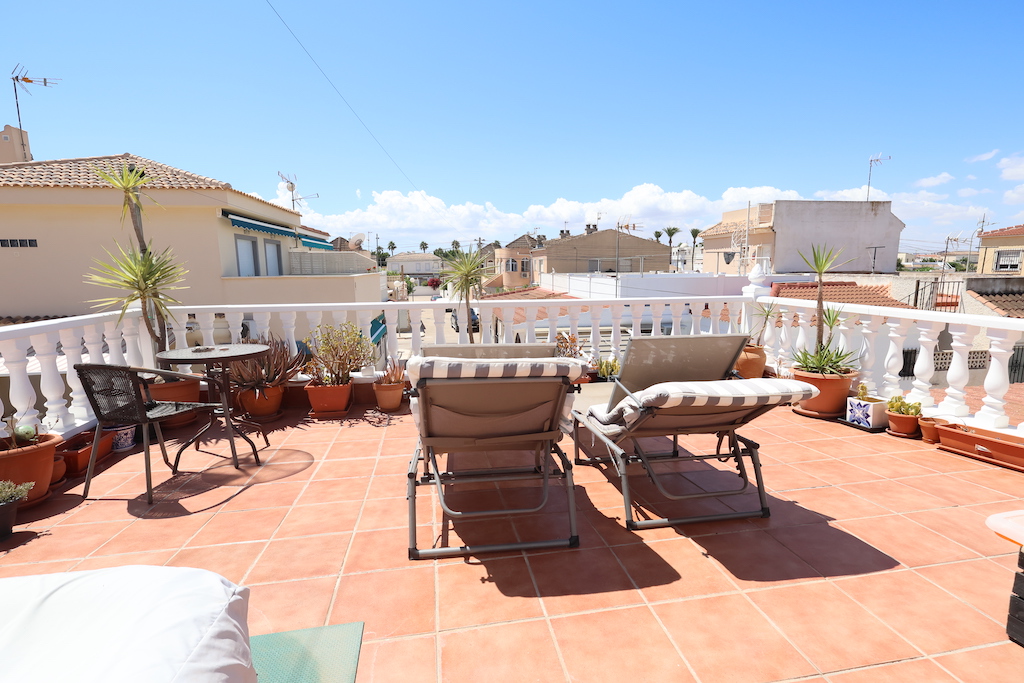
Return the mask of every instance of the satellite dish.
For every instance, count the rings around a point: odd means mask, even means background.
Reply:
[[[349,240],[348,245],[350,250],[359,251],[362,247],[362,245],[366,238],[366,235],[363,233],[358,233]]]

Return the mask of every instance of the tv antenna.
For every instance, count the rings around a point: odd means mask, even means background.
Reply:
[[[278,172],[278,176],[285,182],[286,188],[289,191],[291,199],[292,209],[295,212],[298,202],[310,198],[319,198],[319,194],[315,194],[304,196],[297,196],[296,189],[296,177],[293,175],[289,176],[281,172]]]
[[[869,159],[869,169],[866,201],[870,201],[870,193],[872,169],[876,165],[880,165],[884,161],[891,160],[891,156],[882,157],[881,152],[875,156]]]
[[[44,87],[51,87],[57,84],[61,79],[42,77],[28,77],[27,68],[18,63],[11,73],[11,77],[14,93],[19,131],[21,140],[22,154],[25,161],[31,161],[26,142],[20,113],[19,88],[27,94],[32,94],[25,84],[40,85]]]

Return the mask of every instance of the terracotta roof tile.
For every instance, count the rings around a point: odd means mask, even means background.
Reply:
[[[702,231],[699,236],[702,238],[719,236],[720,235],[729,235],[738,230],[743,230],[747,221],[739,221],[737,222],[720,222]],[[759,234],[772,232],[773,228],[769,225],[759,225],[754,223],[754,218],[749,228],[749,234]]]
[[[912,308],[914,307],[891,297],[889,287],[885,285],[858,285],[854,282],[833,282],[824,282],[824,298],[826,302],[882,306],[898,308]],[[813,282],[801,282],[799,283],[773,283],[772,288],[772,296],[784,298],[817,300],[817,284]]]
[[[559,292],[555,292],[538,287],[533,287],[514,291],[485,295],[480,299],[489,301],[505,299],[519,300],[528,299],[542,300],[559,299],[576,299],[578,298]],[[514,324],[520,324],[526,322],[525,308],[517,306],[514,311]],[[536,319],[541,320],[547,319],[546,311],[538,311]],[[568,315],[568,309],[560,306],[558,316]],[[590,308],[584,306],[579,310],[586,311]]]
[[[1015,318],[1024,318],[1024,292],[1020,293],[984,294],[968,290],[969,293],[996,313],[1001,316]]]
[[[981,238],[1013,236],[1019,236],[1024,235],[1024,224],[1013,226],[985,232],[980,234]]]

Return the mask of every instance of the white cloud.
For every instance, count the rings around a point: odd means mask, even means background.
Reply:
[[[954,179],[954,176],[946,172],[944,172],[936,176],[919,179],[913,183],[914,186],[919,187],[934,187],[948,182]]]
[[[357,198],[357,199],[361,199],[361,189],[356,188],[358,189],[355,190],[355,194]]]
[[[1020,184],[1014,188],[1005,192],[1004,195],[1004,203],[1009,204],[1020,204],[1024,203],[1024,184]]]
[[[999,151],[999,149],[993,149],[992,151],[967,158],[964,160],[968,163],[973,163],[981,161],[986,161],[992,159]]]
[[[828,201],[864,201],[867,196],[867,186],[865,185],[858,188],[853,188],[835,191],[829,190],[822,190],[814,193],[814,197]],[[886,201],[891,200],[890,195],[877,188],[872,188],[871,195],[874,201]]]
[[[1001,159],[996,166],[1002,170],[1001,178],[1007,180],[1024,180],[1024,157],[1018,156],[1012,156]]]
[[[973,175],[967,175],[965,180],[972,181],[977,179],[977,177]]]
[[[968,222],[973,222],[984,213],[989,210],[984,207],[946,203],[949,195],[921,191],[914,193],[897,193],[893,195],[892,212],[909,225],[910,222],[928,222],[936,226],[943,226]]]
[[[958,196],[963,197],[968,197],[975,196],[979,194],[988,194],[994,191],[990,189],[963,188],[957,191]]]

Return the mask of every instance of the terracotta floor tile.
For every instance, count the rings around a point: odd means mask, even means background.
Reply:
[[[287,437],[279,441],[279,445],[286,445],[292,448],[306,444],[323,443],[331,443],[336,440],[341,430],[335,426],[329,426],[317,425],[319,426],[303,429],[295,429],[289,430]]]
[[[360,531],[394,528],[407,528],[409,516],[408,505],[406,498],[386,498],[382,499],[366,500],[363,504],[361,514],[356,529]],[[432,521],[432,511],[429,505],[417,505],[417,524],[422,525],[430,525]]]
[[[73,571],[80,571],[130,565],[142,565],[163,566],[172,558],[176,551],[172,550],[153,551],[115,555],[96,556],[83,559],[74,566]]]
[[[37,532],[27,531],[18,531],[8,538],[0,542],[0,565],[82,558],[88,556],[113,536],[126,528],[129,522],[117,521],[78,525],[57,526]]]
[[[1024,648],[1012,641],[1004,644],[936,657],[935,662],[946,668],[961,680],[966,682],[993,683],[1018,683],[1021,679],[1021,673],[1024,669]]]
[[[177,552],[166,564],[170,566],[193,567],[210,570],[237,584],[241,584],[248,571],[267,544],[260,541],[193,548],[185,548]]]
[[[322,626],[326,624],[326,619],[337,581],[336,577],[323,578],[280,582],[251,586],[248,620],[250,635],[255,635]]]
[[[524,681],[539,683],[562,683],[566,680],[547,624],[543,621],[530,621],[486,627],[465,631],[443,633],[438,636],[441,650],[441,679],[446,683],[520,683]]]
[[[436,683],[437,678],[435,656],[436,645],[434,635],[420,637],[368,642],[364,639],[360,652],[356,683]]]
[[[577,681],[618,683],[636,679],[639,667],[643,680],[684,682],[694,680],[685,664],[649,609],[645,607],[633,607],[551,619],[551,624],[570,680]],[[608,647],[609,635],[614,639],[615,647]]]
[[[349,552],[343,569],[344,573],[352,573],[414,566],[415,562],[408,559],[408,528],[359,532],[354,534]],[[425,540],[421,538],[419,547],[431,547]]]
[[[850,484],[842,486],[843,489],[894,512],[902,513],[950,506],[948,501],[907,485],[895,480],[878,481]]]
[[[540,601],[524,557],[491,558],[482,557],[467,561],[440,565],[437,570],[438,583],[439,629],[451,629],[493,623],[534,618],[544,616]]]
[[[354,477],[350,478],[319,480],[311,481],[299,497],[296,503],[302,505],[357,500],[363,500],[371,481],[371,477]]]
[[[999,623],[1005,623],[1008,610],[1008,604],[1013,582],[1013,570],[986,559],[981,559],[920,568],[915,571],[921,575],[987,615]]]
[[[791,466],[796,469],[813,476],[829,484],[836,485],[875,480],[880,478],[877,474],[850,464],[843,460],[831,460],[796,463]]]
[[[98,549],[95,554],[100,555],[118,554],[166,549],[178,549],[186,544],[188,540],[213,518],[213,514],[197,514],[167,519],[144,519],[134,522]]]
[[[940,474],[926,476],[903,478],[900,482],[939,497],[954,505],[967,505],[988,503],[1006,500],[1013,497],[1005,493],[971,483],[965,480],[951,475]]]
[[[824,437],[821,432],[814,429],[809,426],[795,425],[786,425],[784,426],[770,427],[764,428],[764,431],[787,441],[798,443],[816,440],[820,440]]]
[[[916,452],[900,452],[895,456],[941,473],[954,473],[986,469],[987,465],[976,460],[940,451],[936,449],[930,449]]]
[[[1024,498],[1024,478],[1020,473],[999,467],[990,467],[992,468],[966,472],[956,473],[953,477],[960,479],[1004,493],[1014,498]]]
[[[847,521],[836,524],[841,528],[852,533],[871,545],[893,557],[906,566],[913,567],[967,559],[977,557],[977,553],[934,532],[901,515],[889,516]]]
[[[888,570],[899,566],[899,562],[856,537],[835,526],[827,524],[815,524],[787,528],[772,529],[767,532],[826,578],[870,573]]]
[[[340,571],[348,549],[350,534],[341,533],[299,538],[288,538],[270,541],[260,558],[245,578],[247,585],[277,581],[284,577],[291,579],[301,579],[337,575]]]
[[[985,524],[985,516],[967,507],[951,507],[934,510],[905,514],[908,518],[984,556],[1003,555],[1009,550],[1007,541],[990,532]]]
[[[306,486],[306,482],[282,482],[255,485],[241,489],[223,505],[220,511],[245,510],[292,505]]]
[[[218,513],[193,537],[185,544],[190,547],[212,545],[269,539],[273,536],[287,513],[287,508],[280,507],[243,511],[235,511]]]
[[[548,614],[560,614],[641,603],[642,597],[609,549],[599,548],[561,551],[544,554],[532,554],[527,558]]]
[[[933,661],[926,659],[913,660],[830,675],[829,680],[833,683],[955,683],[957,680],[944,671]]]
[[[313,477],[318,480],[353,477],[368,477],[373,475],[377,462],[377,458],[347,458],[335,460],[325,460],[320,463]]]
[[[618,546],[612,549],[633,581],[649,601],[668,600],[693,596],[732,592],[737,590],[736,586],[726,575],[718,564],[705,555],[702,549],[690,539],[678,539],[640,544],[631,544]]]
[[[684,656],[702,680],[726,683],[757,683],[808,675],[816,673],[815,667],[789,643],[778,629],[770,622],[742,595],[726,595],[692,600],[658,604],[652,608],[659,617]],[[722,639],[731,633],[742,634],[745,650],[758,653],[757,657],[737,657],[731,649],[721,647]]]
[[[724,570],[742,588],[760,588],[778,584],[821,578],[821,574],[773,537],[766,531],[757,530],[699,537],[694,539]]]
[[[427,564],[411,568],[342,576],[339,581],[329,618],[329,623],[335,624],[364,621],[364,639],[371,640],[423,633],[432,633],[435,629],[435,604],[434,569]]]
[[[801,444],[833,458],[844,458],[876,453],[885,452],[885,448],[878,445],[876,441],[869,437],[857,436],[847,436],[840,438],[819,439],[812,441],[805,441]]]
[[[764,444],[758,451],[763,461],[770,459],[775,462],[789,464],[799,462],[823,460],[829,458],[825,454],[801,444],[786,441],[776,444]]]
[[[363,504],[361,501],[341,501],[343,502],[302,505],[286,508],[287,514],[274,535],[274,539],[333,533],[352,532]]]
[[[786,497],[802,507],[834,521],[891,514],[889,510],[841,488],[835,487],[826,487],[787,492]]]
[[[378,437],[359,440],[338,440],[330,446],[326,453],[326,459],[330,460],[337,459],[378,457],[382,440]]]
[[[408,460],[414,452],[418,443],[418,437],[412,435],[411,437],[385,438],[382,443],[380,454],[383,456],[403,456]]]
[[[407,486],[408,480],[407,475],[381,475],[372,477],[366,496],[369,499],[392,498],[405,498],[407,494]]]
[[[819,582],[752,592],[747,594],[765,613],[800,651],[805,655],[824,673],[917,656],[918,651],[876,617],[828,582]]]
[[[793,465],[766,465],[761,468],[767,492],[775,492],[826,486],[826,482],[798,469]]]
[[[877,454],[846,458],[845,462],[876,474],[880,478],[892,479],[910,476],[920,476],[934,473],[934,470],[896,456],[887,454]]]
[[[1005,628],[912,571],[898,571],[840,581],[834,584],[926,654],[935,654],[1005,640]],[[942,628],[942,624],[955,624],[955,628]],[[937,623],[935,615],[941,615],[941,623]]]

